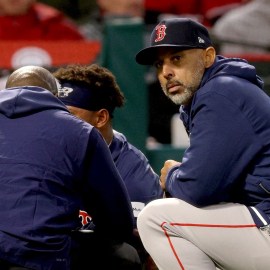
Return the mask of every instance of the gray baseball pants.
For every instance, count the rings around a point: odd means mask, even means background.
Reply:
[[[221,204],[200,208],[195,207],[181,200],[174,198],[168,198],[164,199],[159,199],[151,202],[140,212],[137,222],[139,233],[144,246],[151,256],[160,270],[214,270],[218,269],[235,270],[270,270],[270,238],[269,231],[257,228],[246,206],[240,204],[230,203]]]

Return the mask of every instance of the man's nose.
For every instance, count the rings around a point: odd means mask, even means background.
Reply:
[[[165,78],[168,79],[174,76],[174,72],[172,68],[169,64],[164,63],[163,66],[162,73]]]

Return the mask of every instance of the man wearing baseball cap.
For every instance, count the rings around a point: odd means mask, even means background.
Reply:
[[[137,225],[143,244],[156,263],[159,269],[192,269],[209,270],[213,269],[256,270],[268,269],[270,265],[270,154],[270,98],[263,90],[263,82],[256,72],[255,68],[244,59],[234,58],[227,58],[217,55],[208,32],[204,26],[187,18],[172,18],[160,22],[153,30],[150,41],[150,46],[141,50],[136,56],[137,63],[144,65],[152,65],[156,67],[157,76],[164,94],[176,104],[180,105],[180,118],[183,122],[190,137],[190,145],[186,150],[181,160],[167,160],[161,170],[160,181],[161,187],[172,197],[151,202],[139,213]]]

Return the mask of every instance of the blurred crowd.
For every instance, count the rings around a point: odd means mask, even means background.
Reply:
[[[174,16],[189,17],[193,18],[207,26],[214,39],[218,45],[221,53],[268,52],[270,36],[268,29],[270,21],[270,0],[220,0],[216,1],[208,0],[192,0],[188,1],[176,0],[157,1],[153,0],[98,0],[86,1],[78,0],[74,1],[54,0],[22,0],[18,1],[0,0],[0,36],[2,40],[27,39],[102,39],[102,23],[108,19],[128,17],[135,17],[140,18],[144,21],[145,25],[151,27],[164,17]]]
[[[154,25],[163,18],[172,16],[185,17],[190,17],[205,25],[208,29],[216,46],[217,52],[221,54],[240,56],[247,53],[258,54],[268,54],[270,49],[270,34],[269,30],[270,22],[270,0],[191,0],[187,1],[179,0],[93,0],[89,1],[77,0],[22,0],[16,1],[0,0],[0,40],[36,39],[49,40],[96,40],[102,42],[104,21],[119,18],[138,18],[144,23],[146,36],[151,32]],[[173,105],[161,92],[156,89],[160,87],[154,76],[147,76],[151,78],[147,83],[149,94],[149,123],[148,132],[154,143],[171,144],[170,118],[178,112],[178,106]],[[162,115],[156,117],[162,105]]]

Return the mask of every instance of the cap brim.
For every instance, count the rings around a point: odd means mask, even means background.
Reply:
[[[135,59],[138,64],[145,65],[151,65],[156,61],[157,57],[158,50],[163,47],[168,47],[179,48],[179,50],[181,50],[195,48],[195,47],[187,45],[178,45],[166,44],[163,44],[159,45],[148,47],[139,51],[135,57]]]

